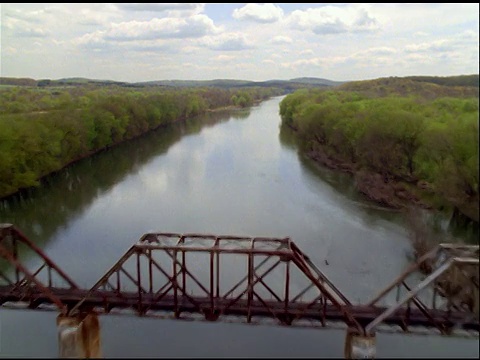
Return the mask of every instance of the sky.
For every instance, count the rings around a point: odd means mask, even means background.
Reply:
[[[201,80],[228,79],[262,81],[277,79],[286,80],[301,77],[314,77],[338,81],[366,80],[394,76],[449,76],[479,74],[479,3],[387,3],[383,4],[355,3],[98,3],[2,3],[0,7],[1,17],[1,76],[39,79],[55,79],[75,77],[132,82],[160,80]]]

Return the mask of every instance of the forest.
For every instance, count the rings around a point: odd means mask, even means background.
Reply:
[[[468,221],[474,221],[478,227],[479,215],[479,112],[478,79],[477,74],[468,79],[456,77],[451,82],[441,79],[424,77],[400,78],[386,78],[347,83],[327,90],[313,89],[298,90],[284,98],[279,106],[283,125],[293,129],[302,153],[324,165],[349,172],[354,176],[357,188],[371,199],[388,206],[400,208],[415,204],[422,207],[443,210],[449,209]]]
[[[237,89],[203,88],[169,88],[159,87],[127,88],[114,85],[108,86],[19,86],[3,85],[0,89],[0,199],[27,188],[39,185],[42,178],[63,168],[69,164],[120,143],[140,136],[151,130],[207,112],[226,107],[247,107],[271,96],[283,94],[284,90],[277,88],[257,87]]]
[[[294,130],[302,153],[325,165],[352,173],[358,190],[375,201],[394,208],[400,208],[413,203],[427,208],[450,209],[477,223],[479,218],[478,167],[478,75],[440,78],[424,76],[399,78],[395,77],[340,83],[330,86],[305,87],[294,91],[282,100],[279,111],[282,118],[282,125]],[[156,86],[128,87],[117,84],[97,84],[90,82],[74,85],[26,81],[30,79],[17,79],[14,86],[3,83],[0,88],[0,198],[9,196],[23,189],[39,185],[42,178],[63,168],[71,163],[160,127],[213,110],[228,107],[247,107],[272,96],[283,95],[289,88],[257,86],[251,87],[176,87]]]

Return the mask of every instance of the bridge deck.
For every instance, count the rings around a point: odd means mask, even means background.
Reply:
[[[198,313],[202,310],[206,319],[211,321],[220,320],[224,316],[277,318],[281,324],[295,326],[297,321],[304,320],[309,320],[318,326],[328,321],[345,321],[345,314],[338,307],[327,303],[323,305],[317,303],[313,304],[299,302],[290,303],[286,307],[284,302],[268,300],[251,300],[249,304],[246,299],[216,298],[194,296],[189,298],[180,296],[164,295],[160,300],[156,294],[143,293],[140,298],[138,292],[129,292],[99,291],[89,292],[89,290],[56,288],[49,288],[67,307],[71,308],[83,300],[81,308],[85,310],[93,309],[101,313],[107,313],[114,309],[131,309],[143,316],[149,316],[149,312],[166,311],[178,314],[185,313]],[[12,293],[12,286],[0,286],[0,306],[9,302],[25,302],[30,309],[40,308],[44,305],[52,305],[51,299],[33,286],[28,292],[28,298],[25,298],[25,292],[18,294]],[[431,321],[417,308],[400,308],[384,320],[384,324],[397,325],[403,328],[407,326],[431,326]],[[428,312],[441,324],[447,328],[459,328],[470,330],[480,331],[479,323],[476,319],[465,317],[464,313],[450,313],[444,310],[437,310],[433,309]],[[346,305],[345,308],[362,324],[368,324],[385,311],[388,307],[359,305]],[[58,310],[51,306],[51,310]]]

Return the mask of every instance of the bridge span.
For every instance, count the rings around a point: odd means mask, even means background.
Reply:
[[[342,293],[290,238],[249,237],[224,235],[160,233],[147,233],[131,246],[119,260],[90,288],[81,288],[40,249],[18,229],[10,224],[0,224],[0,306],[5,307],[54,310],[58,312],[59,348],[61,357],[100,357],[100,332],[97,316],[121,312],[143,316],[214,321],[239,321],[251,324],[260,323],[266,320],[282,326],[324,328],[340,322],[346,327],[345,358],[375,357],[375,332],[380,331],[414,332],[420,327],[442,335],[459,335],[478,336],[480,330],[479,315],[479,246],[452,244],[440,244],[420,258],[365,304],[353,304]],[[32,270],[23,265],[21,254],[26,253],[34,257],[39,268]]]

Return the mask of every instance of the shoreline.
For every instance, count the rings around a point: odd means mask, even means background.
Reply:
[[[394,179],[386,179],[379,173],[358,169],[357,165],[339,158],[328,155],[325,151],[319,149],[304,152],[304,155],[318,165],[332,170],[350,174],[353,178],[355,189],[369,200],[389,211],[402,211],[407,209],[412,206],[427,210],[436,211],[440,211],[445,210],[444,206],[440,207],[434,205],[433,201],[429,201],[425,198],[433,194],[433,186],[427,182],[422,180],[416,181],[410,181]],[[451,221],[459,221],[465,224],[472,223],[478,225],[478,221],[454,204],[449,204],[452,208]]]

